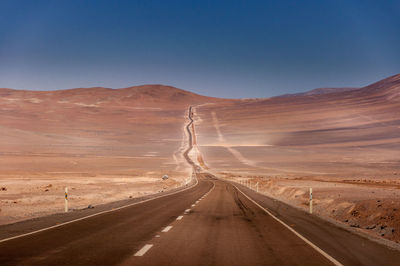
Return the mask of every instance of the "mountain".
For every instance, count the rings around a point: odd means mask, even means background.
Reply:
[[[359,88],[345,87],[343,88],[317,88],[309,91],[297,93],[289,94],[285,94],[277,96],[275,97],[285,97],[302,96],[319,95],[344,92],[360,89]]]
[[[4,89],[0,89],[0,96],[3,97],[2,101],[10,102],[15,101],[21,101],[25,103],[46,103],[54,105],[55,103],[64,104],[73,104],[88,107],[92,107],[116,105],[155,106],[160,105],[172,107],[173,106],[177,107],[206,102],[213,102],[224,101],[221,99],[204,96],[170,86],[158,85],[144,85],[118,89],[105,88],[101,87],[68,89],[66,90],[44,91],[35,91]]]
[[[378,96],[383,96],[385,99],[390,100],[395,100],[393,99],[399,100],[400,98],[400,74],[397,74],[379,81],[370,85],[367,86],[358,91],[360,93],[373,95]]]
[[[273,98],[277,98],[295,97],[302,96],[314,96],[330,94],[346,95],[353,94],[356,96],[361,94],[365,95],[370,94],[374,94],[375,96],[382,95],[386,95],[387,99],[391,99],[396,98],[400,95],[400,74],[397,74],[374,83],[364,87],[358,88],[349,87],[337,88],[319,88],[304,92],[291,94],[280,95]]]

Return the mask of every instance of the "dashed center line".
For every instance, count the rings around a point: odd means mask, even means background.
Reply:
[[[143,256],[152,246],[153,248],[153,244],[146,244],[145,246],[133,255],[136,256]]]
[[[187,209],[186,208],[185,213],[189,213],[191,210],[192,209]]]
[[[167,232],[174,226],[169,226],[165,227],[162,231],[163,232]]]
[[[181,220],[183,217],[184,216],[179,216],[175,219],[177,220]]]
[[[193,207],[196,205],[194,204],[190,205]]]

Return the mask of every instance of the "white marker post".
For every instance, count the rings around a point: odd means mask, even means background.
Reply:
[[[256,187],[257,194],[259,191],[259,182],[257,182],[256,185],[257,189]]]
[[[312,188],[310,188],[310,200],[309,205],[310,209],[309,210],[310,214],[312,214],[312,199],[313,201],[312,196]]]
[[[65,187],[65,212],[68,212],[68,187]]]

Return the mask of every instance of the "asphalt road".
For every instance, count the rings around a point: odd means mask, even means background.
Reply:
[[[269,216],[242,195],[231,185],[211,178],[204,174],[199,174],[199,181],[198,185],[186,191],[97,216],[31,235],[0,243],[0,265],[113,265],[117,264],[150,265],[268,265],[272,264],[287,265],[299,264],[304,265],[330,265],[327,260],[307,244]],[[154,245],[142,256],[134,256],[147,244]],[[173,226],[166,232],[162,232],[167,226]]]
[[[205,181],[201,181],[194,187],[179,193],[167,196],[115,211],[102,214],[52,229],[0,243],[0,265],[114,265],[133,255],[144,243],[153,237],[162,228],[172,222],[198,199],[212,188],[213,183]]]
[[[143,244],[154,245],[142,256],[131,256],[123,261],[122,265],[297,265],[332,265],[329,261],[303,241],[271,217],[263,212],[260,208],[246,198],[231,185],[217,180],[213,180],[215,187],[208,195],[195,204],[188,213],[183,215],[182,219],[170,223],[168,232],[156,232],[161,237],[154,237]]]
[[[199,180],[198,185],[184,191],[111,212],[102,214],[52,229],[0,243],[0,265],[184,265],[332,265],[333,263],[271,216],[240,192],[232,184],[218,180],[207,174],[198,174]],[[315,217],[297,213],[289,206],[279,205],[279,212],[274,211],[275,206],[270,206],[273,213],[339,262],[345,265],[397,265],[400,260],[400,253],[336,227]],[[239,188],[258,201],[251,192],[240,186]],[[267,198],[263,197],[262,205],[268,205]],[[287,217],[279,213],[288,213]]]

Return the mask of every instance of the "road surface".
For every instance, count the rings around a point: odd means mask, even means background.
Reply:
[[[36,233],[0,242],[0,265],[335,265],[399,265],[400,253],[339,228],[327,222],[254,192],[242,186],[236,185],[217,179],[210,174],[203,172],[188,156],[192,145],[190,144],[184,155],[194,168],[198,181],[196,185],[185,190],[124,208],[101,214]],[[192,139],[190,126],[193,121],[191,108],[189,114],[190,122],[187,127],[190,140]],[[267,213],[263,208],[267,209],[271,214]]]

